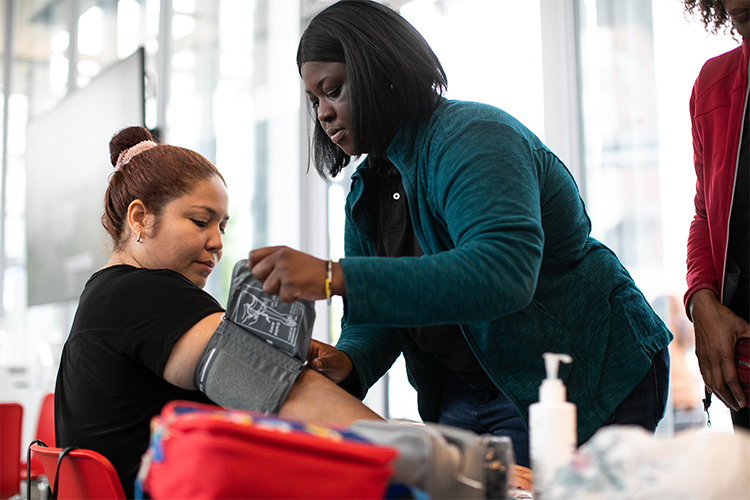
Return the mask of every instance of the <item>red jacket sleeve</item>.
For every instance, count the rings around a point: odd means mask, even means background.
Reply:
[[[685,310],[689,317],[689,301],[693,294],[700,289],[709,288],[719,297],[718,274],[714,267],[704,193],[703,133],[696,119],[696,86],[694,86],[690,101],[690,108],[695,169],[696,175],[695,215],[690,227],[687,246],[687,283],[688,289],[684,297]]]

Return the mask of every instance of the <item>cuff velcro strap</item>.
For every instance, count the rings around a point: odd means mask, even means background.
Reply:
[[[265,341],[224,319],[214,333],[200,359],[195,372],[195,385],[213,401],[225,408],[277,413],[303,366],[303,361],[287,354]]]

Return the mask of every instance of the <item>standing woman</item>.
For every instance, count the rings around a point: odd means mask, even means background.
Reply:
[[[687,290],[684,300],[688,315],[694,323],[696,351],[707,394],[704,406],[708,407],[712,393],[718,396],[731,410],[732,421],[736,427],[750,428],[750,414],[747,395],[740,386],[735,361],[735,352],[738,340],[750,337],[750,144],[750,111],[748,107],[750,88],[748,84],[750,41],[750,0],[685,0],[686,10],[699,14],[707,29],[715,33],[719,29],[728,28],[742,36],[742,46],[710,60],[704,65],[694,85],[690,102],[695,166],[697,177],[695,203],[696,213],[690,227],[687,249]],[[745,358],[750,358],[750,344],[745,344]]]
[[[256,249],[250,255],[250,269],[264,284],[264,289],[288,301],[298,298],[323,299],[330,292],[346,298],[339,349],[316,342],[309,355],[311,365],[361,398],[403,352],[423,419],[512,438],[518,464],[528,467],[528,406],[538,400],[538,387],[544,375],[543,352],[570,353],[573,363],[560,367],[570,400],[578,406],[578,442],[586,441],[602,424],[637,424],[653,431],[664,412],[668,381],[668,343],[672,337],[611,250],[589,236],[590,222],[570,171],[526,127],[503,111],[487,105],[443,99],[448,82],[439,61],[422,36],[396,12],[369,0],[342,0],[315,16],[301,38],[296,61],[316,117],[311,159],[321,177],[336,176],[354,155],[369,154],[354,174],[346,206],[346,258],[330,266],[330,286],[326,286],[327,262],[284,247]]]
[[[132,499],[137,468],[149,442],[150,420],[171,400],[179,399],[214,404],[193,386],[193,373],[199,358],[225,312],[221,305],[203,289],[210,274],[223,255],[223,233],[228,221],[228,195],[223,177],[209,161],[194,151],[154,142],[149,132],[141,127],[129,127],[116,134],[110,142],[111,161],[115,170],[110,179],[102,222],[114,242],[110,262],[90,277],[81,296],[70,333],[63,349],[55,391],[55,427],[57,446],[93,449],[107,457],[116,469],[127,497]],[[299,375],[278,412],[283,417],[346,425],[358,419],[379,418],[359,401],[321,375],[305,367]]]

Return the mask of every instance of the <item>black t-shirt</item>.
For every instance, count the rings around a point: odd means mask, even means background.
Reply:
[[[55,392],[55,433],[58,447],[74,446],[94,450],[108,458],[116,469],[127,497],[132,499],[134,482],[141,456],[147,449],[150,431],[149,422],[169,400],[180,399],[213,404],[202,392],[183,390],[165,381],[161,375],[175,342],[191,327],[210,314],[224,310],[215,299],[178,273],[168,270],[151,270],[119,265],[100,270],[89,279],[82,294],[69,336],[62,353]]]
[[[413,256],[422,256],[423,252],[416,238],[412,224],[400,174],[390,162],[383,161],[376,171],[380,180],[379,187],[377,214],[377,232],[376,255],[390,257]],[[468,383],[492,383],[472,352],[458,325],[435,325],[431,326],[404,328],[418,348],[435,355],[438,360],[455,373],[458,378]]]
[[[731,310],[746,321],[749,321],[750,311],[750,171],[750,109],[746,109],[737,168],[729,231],[727,274],[734,274],[737,281],[737,287],[728,305]]]

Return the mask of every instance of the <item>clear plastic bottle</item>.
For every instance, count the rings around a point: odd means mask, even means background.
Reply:
[[[539,402],[530,405],[529,410],[530,457],[533,474],[534,500],[542,500],[553,478],[555,469],[571,460],[577,445],[576,405],[566,400],[566,387],[558,377],[559,362],[572,363],[572,357],[566,354],[547,353],[543,354],[547,376],[542,382],[539,389]]]

